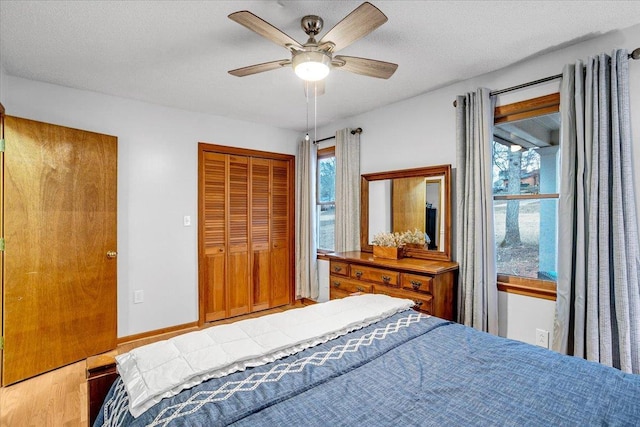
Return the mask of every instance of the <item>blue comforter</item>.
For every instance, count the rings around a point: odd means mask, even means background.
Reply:
[[[443,426],[501,425],[512,426],[541,426],[640,425],[640,376],[625,374],[617,370],[522,343],[490,335],[450,322],[411,311],[407,311],[336,339],[273,363],[209,381],[161,402],[135,420],[126,409],[127,397],[120,379],[114,384],[96,421],[95,426],[224,426],[279,426],[290,425],[321,426]]]

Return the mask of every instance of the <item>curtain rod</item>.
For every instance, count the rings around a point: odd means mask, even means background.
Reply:
[[[331,136],[322,139],[316,140],[312,143],[316,144],[320,142],[326,141],[328,140],[335,139],[335,136]],[[349,132],[353,135],[362,133],[363,129],[359,127]]]
[[[490,92],[490,96],[492,96],[508,92],[543,83],[557,79],[562,77],[562,74],[558,74],[551,76],[547,77],[533,81],[507,88],[493,91]],[[637,60],[640,59],[640,48],[637,48],[627,55],[629,59]],[[456,107],[457,105],[457,100],[453,100],[453,106]]]

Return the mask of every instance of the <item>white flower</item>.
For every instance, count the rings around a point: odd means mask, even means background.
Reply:
[[[426,236],[424,232],[416,228],[414,231],[408,230],[404,232],[381,232],[373,236],[372,244],[385,247],[402,247],[407,243],[413,244],[424,245],[426,241]]]
[[[374,235],[372,242],[374,245],[386,247],[399,247],[403,246],[404,242],[402,241],[400,233],[382,232]]]

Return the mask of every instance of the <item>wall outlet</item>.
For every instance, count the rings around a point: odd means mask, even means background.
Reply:
[[[541,329],[536,329],[536,334],[535,341],[536,345],[543,347],[548,349],[549,347],[549,331],[548,331]]]
[[[191,217],[189,216],[184,216],[183,220],[183,224],[185,227],[190,226],[191,226]]]
[[[144,291],[142,290],[138,290],[134,291],[134,303],[136,304],[145,302],[144,301]]]

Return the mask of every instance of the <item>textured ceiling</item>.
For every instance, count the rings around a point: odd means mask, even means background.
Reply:
[[[301,16],[314,13],[324,18],[325,28],[320,37],[362,2],[356,1],[21,1],[0,0],[0,59],[6,74],[194,111],[303,131],[306,126],[306,103],[302,83],[289,67],[242,78],[230,76],[228,70],[258,63],[288,58],[288,52],[227,18],[234,11],[249,10],[302,43],[307,39],[299,24]],[[371,34],[342,50],[341,54],[383,60],[400,64],[392,79],[382,80],[334,70],[326,80],[326,94],[318,98],[318,126],[414,96],[454,82],[495,70],[533,56],[614,30],[639,24],[640,1],[377,1],[373,2],[390,20]]]

